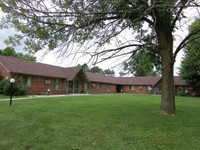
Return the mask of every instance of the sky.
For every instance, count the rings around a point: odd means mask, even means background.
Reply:
[[[37,59],[37,62],[65,67],[71,67],[80,64],[88,63],[88,66],[92,66],[92,62],[88,62],[89,60],[89,58],[85,57],[76,57],[76,59],[72,57],[59,57],[59,54],[55,53],[55,51],[52,51],[48,53],[44,53],[47,51],[45,50],[44,50],[36,53],[35,55]],[[177,45],[186,34],[187,34],[188,30],[187,31],[188,26],[197,14],[198,15],[199,15],[198,12],[194,12],[189,10],[187,10],[187,16],[189,19],[189,23],[188,21],[182,24],[180,24],[181,28],[174,34],[176,39],[174,43],[175,48]],[[122,64],[121,64],[123,60],[118,58],[114,58],[116,59],[111,59],[101,63],[100,63],[96,65],[103,69],[113,69],[115,72],[117,77],[119,72],[122,71]],[[0,29],[0,49],[6,48],[6,44],[5,46],[4,41],[5,40],[10,36],[15,34],[17,32],[13,29]],[[174,67],[174,75],[178,75],[178,68],[180,67],[181,61],[183,57],[183,53],[181,50],[177,56],[176,61]],[[15,47],[15,49],[19,52],[24,52],[22,46],[18,47]],[[1,16],[3,14],[1,13],[0,13]]]

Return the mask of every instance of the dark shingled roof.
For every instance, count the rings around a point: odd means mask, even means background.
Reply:
[[[33,75],[44,76],[49,77],[66,78],[71,80],[80,70],[82,68],[78,67],[73,67],[67,68],[50,65],[39,63],[32,61],[28,61],[12,57],[1,56],[0,54],[0,63],[8,72],[15,73]]]
[[[66,68],[63,68],[63,72],[66,79],[67,77],[67,80],[73,80],[77,74],[81,71],[81,67],[70,67]]]
[[[107,83],[114,84],[118,83],[118,78],[110,76],[107,76],[100,74],[88,72],[86,72],[86,74],[89,80],[93,82]]]
[[[117,77],[107,76],[100,74],[87,72],[86,74],[88,77],[89,81],[95,82],[106,83],[114,84],[129,85],[150,85],[154,86],[159,82],[160,82],[162,77],[158,76],[157,77],[153,76],[148,76],[132,77]],[[185,81],[180,78],[179,76],[175,76],[174,79],[174,84],[177,85],[186,85]]]
[[[153,86],[158,83],[158,82],[161,78],[162,77],[147,76],[143,76],[139,77],[119,77],[119,80],[121,84],[128,85],[151,85]]]
[[[174,76],[174,85],[186,85],[186,81],[181,79],[179,76]]]
[[[85,75],[86,80],[88,80],[92,82],[96,82],[113,84],[130,85],[150,85],[154,86],[155,85],[160,81],[161,81],[161,77],[151,77],[147,76],[143,77],[117,77],[107,76],[99,74],[87,72],[85,72],[80,68],[82,67],[71,67],[67,68],[56,66],[39,63],[31,61],[28,61],[12,57],[2,56],[0,54],[0,65],[2,65],[8,72],[13,73],[42,76],[48,77],[63,78],[69,80],[73,80],[80,71]],[[180,77],[176,76],[175,75],[174,80],[175,85],[186,85],[185,81],[180,78]]]
[[[86,73],[87,75],[89,80],[95,82],[108,83],[113,84],[111,83],[115,84],[130,85],[153,85],[157,84],[157,82],[162,78],[160,77],[117,77],[107,76],[100,74],[92,73],[88,72]]]

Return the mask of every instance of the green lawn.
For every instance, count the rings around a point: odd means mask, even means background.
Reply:
[[[200,149],[200,98],[184,97],[176,97],[177,111],[177,115],[174,117],[161,117],[159,114],[160,100],[160,96],[152,95],[139,95],[117,94],[115,95],[100,95],[52,98],[33,99],[13,101],[13,105],[9,107],[9,102],[0,102],[0,150],[9,150],[13,149],[18,150],[28,149],[33,150],[60,150],[64,149],[69,150],[152,150],[156,149],[165,150],[190,150]]]

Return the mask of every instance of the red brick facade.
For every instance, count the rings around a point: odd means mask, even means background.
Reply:
[[[94,82],[90,84],[89,94],[90,93],[95,93],[99,94],[106,93],[116,93],[116,85],[112,84],[107,83],[109,84],[103,83]]]
[[[28,87],[27,93],[31,95],[46,94],[60,94],[83,93],[119,93],[142,94],[151,94],[156,93],[160,94],[162,90],[161,89],[161,83],[162,77],[115,77],[92,73],[86,72],[79,67],[74,67],[66,68],[28,61],[23,60],[11,57],[1,56],[0,54],[0,72],[6,80],[12,76],[16,80],[16,84],[20,85],[24,85]],[[187,87],[186,83],[179,77],[174,77],[176,93],[187,92],[191,95],[200,95],[200,89],[195,89],[191,87]]]
[[[58,79],[58,87],[56,90],[53,85],[53,80],[54,82],[55,78],[48,78],[37,76],[32,76],[32,84],[29,88],[28,86],[28,94],[38,95],[39,94],[65,94],[66,92],[66,87],[65,80],[63,79]]]
[[[10,73],[0,64],[0,72],[6,80],[7,79],[10,77]]]
[[[124,93],[137,94],[152,94],[153,92],[153,87],[152,86],[148,86],[147,84],[147,86],[139,85],[125,85],[125,87],[124,85],[122,90]]]

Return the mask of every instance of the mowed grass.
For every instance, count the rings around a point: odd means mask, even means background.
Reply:
[[[69,97],[51,98],[33,99],[14,101],[12,106],[9,106],[9,102],[0,102],[0,150],[12,150],[10,149],[21,150],[25,149],[34,150],[60,150],[64,149],[69,150],[144,150],[142,149],[157,150],[177,150],[193,150],[200,149],[200,98],[184,97],[176,97],[177,116],[165,117],[159,115],[160,101],[160,96],[152,95],[138,95],[116,94],[114,95],[101,95],[81,96]]]

